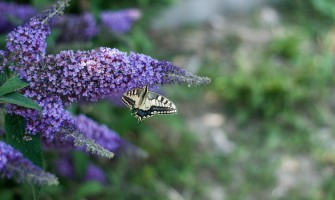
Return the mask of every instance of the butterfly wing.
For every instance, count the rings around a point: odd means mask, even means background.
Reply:
[[[134,108],[135,104],[140,100],[140,95],[143,90],[144,89],[138,88],[136,89],[134,89],[127,92],[123,94],[122,99],[123,103],[127,105],[130,109]]]
[[[174,103],[163,96],[154,92],[148,91],[147,93],[147,91],[143,93],[144,89],[137,88],[129,91],[125,93],[122,97],[122,101],[131,109],[132,109],[135,116],[139,121],[139,123],[144,119],[151,117],[156,114],[160,114],[164,115],[169,114],[177,114],[177,109]],[[142,95],[145,93],[145,96]]]
[[[163,115],[170,114],[177,114],[177,109],[174,103],[165,97],[161,95],[154,92],[149,92],[147,96],[146,100],[144,103],[145,105],[149,110],[151,112],[154,114],[159,114]]]

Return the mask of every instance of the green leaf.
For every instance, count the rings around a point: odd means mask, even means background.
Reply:
[[[43,158],[41,148],[41,142],[39,134],[35,135],[27,135],[25,129],[25,121],[22,116],[6,114],[5,117],[5,121],[6,139],[7,143],[17,150],[21,152],[25,157],[31,161],[36,165],[43,168]],[[36,185],[31,184],[32,187],[34,200],[38,200],[41,187]]]
[[[6,73],[0,73],[0,85],[2,85],[6,82],[7,78],[7,77]]]
[[[17,76],[7,80],[4,84],[1,85],[0,90],[0,96],[16,91],[25,87],[29,86],[29,83],[26,82],[20,79]]]
[[[87,154],[81,152],[75,151],[74,150],[73,155],[74,165],[76,174],[80,179],[84,177],[86,172],[87,167],[89,160]]]
[[[1,97],[0,96],[0,101],[2,101],[8,103],[15,104],[24,107],[28,108],[35,109],[41,112],[42,110],[40,106],[32,100],[28,98],[17,92],[13,92],[8,94],[7,94]]]
[[[49,0],[33,0],[31,1],[33,6],[36,8],[42,8],[47,6],[51,4],[53,2]]]
[[[25,121],[23,117],[22,116],[6,114],[5,117],[5,123],[6,139],[7,143],[11,145],[14,148],[21,152],[22,154],[36,165],[42,168],[43,168],[43,163],[41,147],[40,143],[40,135],[38,134],[34,135],[26,134],[25,127]]]
[[[14,192],[12,190],[8,190],[7,188],[7,191],[5,187],[4,189],[0,190],[0,199],[14,199]]]

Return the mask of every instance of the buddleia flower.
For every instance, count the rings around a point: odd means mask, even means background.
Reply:
[[[19,25],[31,17],[36,13],[36,10],[32,7],[28,5],[22,5],[14,3],[2,2],[0,2],[0,34],[2,33],[6,33],[11,30],[17,25]]]
[[[54,161],[54,165],[58,175],[69,178],[74,179],[76,174],[75,173],[75,169],[74,167],[72,158],[66,154],[60,154],[61,156]]]
[[[101,24],[103,27],[112,32],[119,33],[125,33],[129,31],[132,27],[135,21],[137,21],[141,16],[141,11],[135,8],[131,8],[122,10],[114,11],[105,11],[101,12],[100,16]]]
[[[96,36],[99,32],[99,28],[94,17],[91,13],[86,12],[80,15],[68,14],[60,17],[56,19],[54,25],[60,32],[60,33],[57,39],[60,42],[86,41]]]
[[[73,120],[81,134],[82,140],[90,140],[111,152],[115,153],[122,149],[122,151],[128,151],[139,155],[143,154],[143,151],[135,147],[123,139],[114,131],[110,129],[105,125],[102,125],[89,118],[84,115],[80,115],[76,116],[72,116]],[[45,148],[51,150],[55,149],[60,150],[66,152],[70,150],[82,150],[88,147],[85,144],[83,147],[77,148],[73,147],[74,140],[72,137],[68,137],[68,134],[54,134],[55,136],[53,140],[49,140],[45,139],[43,141]]]
[[[96,165],[91,163],[87,167],[84,179],[86,181],[94,181],[98,182],[102,184],[107,184],[107,178],[105,173],[102,168],[101,168]]]
[[[9,145],[4,142],[0,141],[0,175],[3,177],[10,178],[14,177],[16,181],[21,182],[26,181],[33,184],[40,185],[54,185],[58,184],[58,180],[56,176],[45,171],[39,167],[34,165],[31,161],[27,159],[18,151],[13,148]]]
[[[47,140],[53,140],[55,136],[54,134],[59,133],[63,134],[64,130],[70,132],[72,136],[80,136],[80,138],[75,138],[75,144],[84,145],[86,141],[76,130],[76,125],[72,119],[72,118],[64,106],[63,101],[59,96],[53,96],[45,93],[41,96],[35,95],[36,87],[44,87],[47,85],[36,85],[33,80],[37,80],[39,75],[40,79],[44,79],[46,74],[31,74],[30,72],[44,67],[45,63],[46,38],[50,33],[49,23],[52,18],[62,13],[68,1],[59,1],[49,9],[37,16],[32,18],[25,24],[16,28],[7,35],[6,49],[0,53],[6,56],[7,61],[3,63],[12,70],[15,70],[21,79],[30,82],[30,87],[20,91],[37,102],[42,108],[42,116],[37,110],[28,109],[14,105],[7,105],[7,112],[15,114],[25,117],[27,123],[26,130],[29,134],[34,134],[41,133],[43,138]],[[95,153],[96,152],[111,158],[112,153],[108,152],[97,145],[93,144]],[[86,140],[91,144],[92,140]],[[14,64],[9,67],[8,63]]]
[[[5,65],[16,72],[22,80],[29,82],[29,86],[19,91],[26,96],[34,100],[42,108],[42,112],[13,105],[7,105],[7,112],[23,116],[26,120],[26,131],[30,134],[41,134],[43,140],[50,144],[60,138],[63,142],[67,142],[70,136],[75,146],[85,146],[88,151],[111,158],[112,153],[87,136],[78,126],[78,121],[74,119],[66,109],[71,103],[82,101],[96,101],[117,94],[123,93],[131,89],[148,85],[149,87],[167,84],[177,84],[198,85],[210,83],[210,78],[196,76],[177,66],[165,61],[160,61],[146,55],[134,53],[129,54],[112,48],[102,47],[96,50],[80,51],[67,50],[56,54],[46,55],[46,38],[50,33],[49,21],[63,12],[68,1],[59,1],[56,5],[39,15],[30,19],[27,23],[16,28],[8,34],[6,48],[2,53],[8,60]]]
[[[56,170],[59,175],[67,178],[74,179],[83,178],[84,181],[94,181],[98,182],[102,184],[107,184],[107,178],[105,173],[102,168],[92,163],[89,163],[86,167],[86,169],[83,175],[83,177],[77,177],[75,172],[74,161],[72,157],[65,154],[59,157],[59,158],[55,160],[54,165]]]

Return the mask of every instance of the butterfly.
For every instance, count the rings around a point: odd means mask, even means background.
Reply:
[[[151,117],[156,114],[163,114],[161,115],[170,114],[177,114],[177,109],[174,103],[165,97],[157,93],[149,91],[147,86],[142,87],[144,88],[139,88],[131,90],[123,94],[122,99],[123,103],[128,106],[131,110],[132,114],[138,119],[138,124],[140,124],[142,120]]]

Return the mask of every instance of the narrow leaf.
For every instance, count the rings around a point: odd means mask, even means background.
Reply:
[[[28,98],[17,92],[13,92],[8,94],[7,94],[1,97],[0,96],[0,101],[2,101],[8,103],[15,104],[24,107],[28,108],[35,109],[41,112],[42,110],[40,106],[32,100]]]
[[[26,82],[20,79],[18,79],[20,78],[16,76],[6,81],[0,88],[0,96],[16,91],[25,87],[29,86],[29,83]]]

